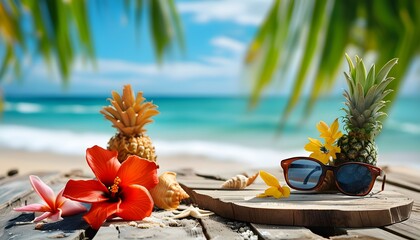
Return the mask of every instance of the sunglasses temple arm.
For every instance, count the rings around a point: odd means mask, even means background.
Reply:
[[[382,187],[382,190],[380,191],[383,191],[385,186],[386,178],[386,174],[383,173]]]
[[[321,170],[322,169],[318,166],[310,172],[306,177],[304,180],[304,184],[306,185],[309,180],[310,176],[316,172]]]

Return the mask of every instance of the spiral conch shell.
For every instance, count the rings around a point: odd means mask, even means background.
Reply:
[[[170,210],[177,209],[180,203],[183,199],[189,198],[189,196],[182,188],[176,180],[176,173],[172,172],[165,172],[159,176],[159,184],[149,191],[153,199],[155,206],[162,209],[166,210]]]
[[[258,177],[259,173],[255,173],[257,174],[253,175],[250,177],[243,175],[237,175],[226,181],[222,184],[221,188],[228,189],[243,189],[245,188],[254,182],[257,177]]]

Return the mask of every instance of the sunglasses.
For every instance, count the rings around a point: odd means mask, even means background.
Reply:
[[[334,176],[336,187],[337,185],[338,190],[344,194],[352,196],[364,196],[370,193],[377,177],[379,176],[383,177],[382,184],[382,190],[383,192],[386,178],[385,172],[379,168],[365,163],[351,162],[342,164],[338,166],[328,166],[313,158],[307,157],[295,157],[287,159],[281,161],[281,166],[283,169],[285,180],[290,187],[299,190],[315,190],[321,186],[326,175],[326,171],[332,171]]]

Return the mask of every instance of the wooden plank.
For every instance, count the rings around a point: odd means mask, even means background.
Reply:
[[[15,176],[4,179],[1,181],[0,190],[0,212],[7,207],[9,207],[13,204],[19,199],[32,193],[32,187],[29,180],[29,175],[23,175],[19,176]],[[44,172],[42,173],[35,173],[33,174],[39,176],[42,180],[48,184],[51,181],[61,176],[55,172]]]
[[[120,239],[186,239],[184,240],[193,239],[206,239],[200,224],[196,219],[190,219],[172,220],[165,217],[173,214],[167,210],[162,212],[153,212],[151,217],[146,218],[141,221],[134,221],[130,222],[122,221],[110,221],[104,224],[95,235],[94,239],[97,240]]]
[[[400,223],[394,224],[389,226],[385,226],[383,229],[394,234],[407,238],[414,239],[420,239],[420,214],[416,213],[418,214],[412,214],[409,219]]]
[[[412,239],[420,239],[420,201],[415,201],[411,213],[410,218],[405,221],[391,225],[383,227],[384,230],[388,231],[397,235]],[[405,190],[404,193],[408,195],[413,193],[413,191]],[[420,194],[417,193],[417,198],[419,198]],[[400,191],[402,191],[401,188]]]
[[[262,188],[259,190],[236,190],[232,191],[226,190],[196,190],[189,187],[190,181],[184,182],[182,178],[177,179],[199,207],[210,210],[223,217],[248,222],[268,224],[275,224],[293,226],[364,227],[370,227],[383,226],[402,221],[407,219],[412,208],[413,200],[399,193],[385,191],[372,196],[360,197],[355,197],[338,194],[307,193],[298,191],[293,191],[290,197],[285,199],[263,198],[256,198],[257,194],[263,192],[266,187],[263,185],[255,185]],[[212,185],[214,181],[210,181],[209,185]],[[192,185],[196,187],[197,183]]]
[[[204,233],[208,240],[209,239],[214,239],[212,240],[221,239],[225,239],[240,240],[245,238],[239,233],[233,230],[238,230],[240,229],[235,229],[234,224],[234,222],[229,222],[225,219],[221,217],[216,215],[213,215],[207,218],[200,219],[200,222],[203,228]]]
[[[412,186],[415,183],[420,182],[420,178],[411,172],[412,173],[408,173],[405,169],[402,174],[400,168],[388,168],[387,171],[388,171],[387,180],[389,180],[384,189],[398,192],[403,194],[415,200],[413,206],[413,210],[411,214],[411,218],[403,222],[384,227],[384,230],[394,233],[397,235],[402,236],[409,238],[416,239],[420,239],[420,225],[418,219],[419,213],[420,194],[416,193],[417,188]],[[217,181],[207,182],[202,180],[198,180],[191,178],[191,182],[197,181],[194,183],[187,183],[193,186],[197,189],[217,189],[217,185],[222,181]],[[380,184],[376,184],[376,189],[379,189]],[[401,214],[397,211],[393,213],[397,215]],[[238,194],[237,192],[234,192],[234,196]],[[229,197],[233,197],[233,195],[229,195]],[[256,188],[261,187],[257,186]],[[193,195],[194,198],[194,194],[189,194]],[[399,182],[396,184],[394,183]]]
[[[260,224],[251,223],[253,230],[258,234],[260,238],[267,240],[282,239],[326,239],[310,231],[309,229],[301,227],[283,226]]]
[[[83,239],[84,233],[84,229],[71,229],[63,222],[60,226],[50,227],[47,226],[51,224],[44,224],[40,223],[38,224],[30,223],[31,220],[33,220],[33,214],[21,214],[18,216],[17,223],[22,222],[22,225],[16,225],[8,227],[4,230],[2,235],[0,235],[0,240],[13,239],[31,240],[40,239],[53,239],[58,238],[63,239],[76,240]],[[81,218],[81,216],[78,217]]]
[[[414,199],[413,207],[411,213],[410,218],[407,220],[402,222],[387,226],[383,227],[384,230],[388,231],[397,235],[412,239],[420,239],[420,195],[418,192],[414,191],[398,186],[387,184],[384,188],[388,191],[395,191],[403,194],[413,199]]]
[[[407,239],[391,233],[380,229],[378,228],[362,228],[360,229],[345,229],[346,233],[347,234],[343,235],[333,236],[329,238],[334,240],[351,239],[368,239],[375,240],[373,239],[392,240],[402,240]]]
[[[383,167],[387,175],[387,179],[392,179],[397,178],[413,185],[418,186],[420,185],[420,178],[417,171],[413,169],[402,167],[388,166]]]
[[[52,231],[40,231],[34,230],[34,227],[29,225],[25,225],[27,226],[20,226],[22,227],[12,229],[0,237],[0,240],[18,239],[25,240],[29,240],[52,239],[61,239],[76,240],[83,239],[83,231],[80,230],[71,232],[58,230]]]
[[[16,212],[12,210],[13,207],[17,207],[23,205],[41,201],[38,195],[33,192],[29,179],[29,175],[24,175],[8,179],[0,185],[0,191],[4,191],[10,194],[10,199],[3,203],[0,216],[0,239],[46,239],[53,238],[76,239],[80,239],[85,235],[84,231],[87,226],[82,220],[82,214],[65,218],[61,221],[52,223],[30,223],[34,218],[34,213],[26,213]],[[38,176],[52,188],[56,194],[64,185],[68,179],[59,174],[55,173],[34,173]]]

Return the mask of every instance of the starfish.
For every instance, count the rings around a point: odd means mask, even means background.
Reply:
[[[212,215],[214,213],[210,211],[200,209],[191,205],[184,210],[180,212],[178,211],[174,211],[174,213],[179,213],[171,218],[175,219],[179,219],[184,218],[191,216],[191,217],[199,219],[200,218]]]

